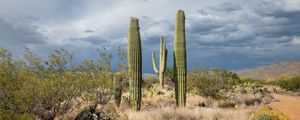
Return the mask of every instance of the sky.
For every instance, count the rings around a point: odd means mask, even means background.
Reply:
[[[184,10],[186,15],[186,31],[187,53],[188,68],[198,67],[213,68],[220,68],[232,70],[238,70],[248,68],[290,60],[300,60],[300,0],[190,0],[186,1],[180,0],[0,0],[0,47],[8,49],[17,57],[21,57],[25,48],[31,49],[33,53],[45,58],[52,53],[55,49],[64,48],[70,51],[74,52],[74,61],[78,63],[86,59],[95,59],[97,55],[97,48],[101,48],[105,47],[114,54],[113,59],[114,68],[118,60],[116,49],[120,46],[127,50],[127,42],[128,24],[131,16],[139,18],[142,45],[143,63],[143,73],[153,73],[151,59],[151,51],[159,52],[159,40],[160,36],[165,36],[168,50],[168,67],[173,67],[172,55],[175,23],[176,11],[180,9]]]

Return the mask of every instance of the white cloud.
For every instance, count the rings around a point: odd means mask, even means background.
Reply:
[[[295,36],[294,38],[293,36],[292,44],[296,45],[300,45],[300,36]]]

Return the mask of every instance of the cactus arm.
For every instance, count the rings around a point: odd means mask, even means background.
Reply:
[[[155,52],[153,50],[152,55],[152,62],[153,68],[155,73],[158,74],[159,72],[158,68],[157,67],[155,56]]]
[[[163,53],[162,57],[163,57],[162,62],[161,66],[162,64],[161,70],[164,74],[166,69],[167,64],[166,66],[167,60],[167,51],[166,46],[164,43],[163,49]]]

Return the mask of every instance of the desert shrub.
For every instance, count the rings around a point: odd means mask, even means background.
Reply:
[[[168,67],[165,72],[165,77],[168,78],[173,78],[173,70],[174,72],[173,68]]]
[[[285,115],[279,112],[272,110],[269,108],[264,108],[260,109],[254,112],[255,113],[251,116],[251,120],[288,120],[288,117]]]
[[[117,110],[116,111],[116,106],[113,104],[107,104],[106,106],[100,109],[98,109],[93,106],[87,107],[79,113],[76,115],[75,120],[115,120],[119,118],[120,117]]]
[[[160,92],[158,88],[159,88],[159,79],[158,81],[157,77],[149,76],[147,78],[146,76],[144,80],[143,78],[142,86],[143,84],[143,96],[152,96],[160,94]]]
[[[259,98],[251,98],[249,99],[245,99],[244,104],[249,106],[252,105],[258,104],[261,103],[261,99]]]
[[[159,83],[159,81],[156,77],[148,76],[149,77],[145,77],[145,79],[143,81],[143,88],[150,89],[154,86],[154,85]]]
[[[294,91],[300,91],[300,77],[293,77],[289,78],[280,78],[279,80],[275,81],[275,84],[279,86],[284,89]]]
[[[17,59],[12,59],[12,55],[8,50],[0,48],[0,118],[11,114],[16,117],[20,116],[20,119],[26,119],[33,116],[37,116],[42,119],[52,119],[56,116],[63,114],[74,108],[71,103],[76,98],[81,97],[86,100],[93,101],[97,104],[106,104],[112,99],[112,92],[113,74],[110,69],[110,64],[111,54],[105,52],[107,51],[100,52],[100,58],[95,62],[87,60],[83,63],[76,66],[72,65],[73,53],[63,49],[58,49],[46,59],[44,61],[36,55],[32,54],[29,49],[25,50],[24,59],[21,58]]]
[[[240,83],[240,79],[239,78],[236,74],[232,72],[219,69],[208,70],[206,69],[194,68],[188,74],[188,78],[187,85],[188,89],[190,92],[195,91],[196,93],[197,94],[208,97],[212,97],[217,99],[222,97],[221,91],[225,91],[230,89],[235,85]]]
[[[225,101],[220,101],[218,105],[218,107],[223,108],[234,108],[235,107],[235,103],[231,101],[227,100],[223,100]]]
[[[269,84],[269,81],[257,79],[245,78],[244,78],[239,81],[242,83],[249,83],[247,84],[251,83],[249,84],[254,83],[262,85],[266,85]]]
[[[110,104],[106,105],[106,107],[101,111],[105,112],[106,112],[106,113],[109,117],[110,118],[113,120],[114,120],[120,117],[115,105],[113,104]]]
[[[261,92],[263,92],[263,85],[262,84],[258,82],[255,82],[249,85],[249,86],[254,94]]]
[[[1,110],[0,108],[0,120],[30,120],[34,119],[33,114],[28,113],[26,114],[27,113],[21,114],[17,114],[12,111],[8,110]]]
[[[275,116],[270,114],[261,114],[257,116],[256,116],[255,120],[281,120],[277,117],[279,116]]]

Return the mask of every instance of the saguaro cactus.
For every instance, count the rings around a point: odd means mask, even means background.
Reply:
[[[159,69],[160,70],[158,70],[155,57],[155,53],[153,50],[152,54],[152,58],[153,68],[156,74],[158,74],[160,82],[160,85],[161,89],[164,89],[164,75],[166,67],[167,59],[167,51],[163,35],[160,39],[160,56],[159,60],[160,58],[159,65],[160,63]]]
[[[130,99],[132,107],[133,110],[138,111],[140,110],[141,104],[141,97],[142,77],[142,58],[141,45],[141,41],[140,37],[139,28],[138,19],[132,17],[130,22],[128,36],[128,71],[129,75],[130,95]]]
[[[187,69],[186,50],[185,30],[185,17],[184,12],[183,10],[179,10],[177,11],[176,20],[175,32],[174,45],[174,50],[173,54],[174,58],[174,74],[173,78],[175,82],[176,103],[178,107],[185,107],[186,101],[186,79]]]

